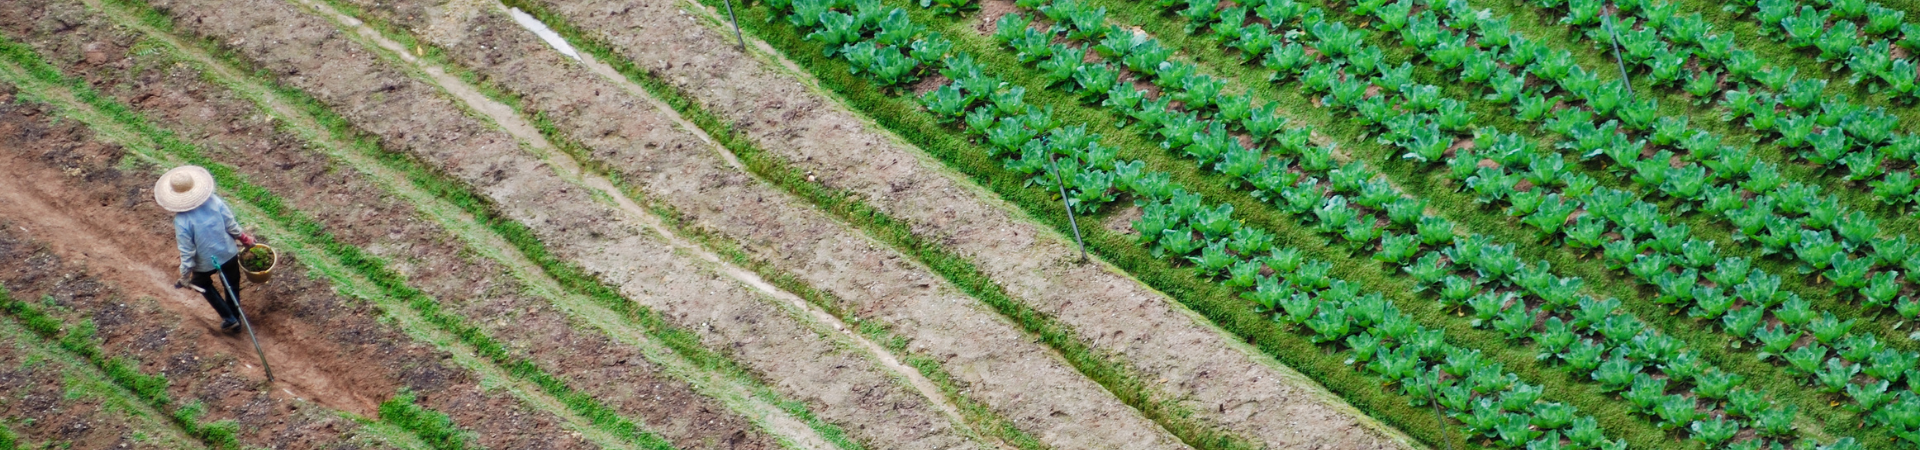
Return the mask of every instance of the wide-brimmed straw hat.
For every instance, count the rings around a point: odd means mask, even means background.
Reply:
[[[162,175],[156,183],[154,189],[155,201],[164,209],[175,213],[190,211],[202,205],[215,192],[215,182],[209,171],[201,166],[188,165],[174,168]]]

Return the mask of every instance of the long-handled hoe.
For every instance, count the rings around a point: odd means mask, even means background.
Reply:
[[[220,277],[225,290],[221,295],[222,299],[230,304],[238,315],[243,326],[247,332],[255,350],[262,363],[268,381],[273,383],[274,379],[271,368],[243,310],[239,302],[231,294],[234,288],[222,271],[216,270],[216,275]],[[205,290],[197,286],[188,283],[187,287],[204,294]]]

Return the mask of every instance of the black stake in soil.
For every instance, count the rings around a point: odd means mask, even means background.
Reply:
[[[736,33],[736,37],[739,43],[740,48],[743,52],[746,49],[743,36],[738,25],[733,9],[731,5],[731,0],[726,0],[725,3],[729,14],[729,18],[732,23],[733,28]]]
[[[215,270],[225,287],[226,298],[239,316],[243,326],[246,330],[259,358],[261,359],[268,382],[275,381],[269,364],[250,324],[237,298],[233,293],[233,286],[225,276],[223,271]]]
[[[1441,439],[1448,450],[1453,450],[1451,443],[1447,436],[1447,430],[1448,425],[1445,420],[1445,417],[1437,401],[1437,389],[1429,389],[1430,399],[1430,403],[1433,407],[1438,424],[1438,428],[1441,434]],[[1436,380],[1438,379],[1436,374]]]
[[[1086,248],[1077,225],[1077,220],[1072,211],[1071,206],[1064,187],[1064,181],[1056,168],[1057,166],[1055,159],[1052,157],[1049,158],[1049,171],[1052,172],[1056,180],[1068,218],[1073,229],[1075,239],[1081,250],[1081,263],[1088,262],[1088,257]]]
[[[1610,36],[1614,55],[1616,59],[1616,62],[1622,75],[1622,82],[1630,96],[1632,93],[1631,81],[1620,54],[1619,40],[1613,26],[1612,15],[1602,16],[1605,27]]]

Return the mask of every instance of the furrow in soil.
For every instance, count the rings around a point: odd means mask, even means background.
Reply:
[[[875,366],[857,351],[847,351],[844,335],[822,334],[810,318],[791,304],[770,300],[726,266],[696,263],[675,255],[686,248],[670,244],[629,211],[594,202],[594,192],[574,183],[516,146],[514,137],[464,115],[461,105],[448,100],[429,85],[416,81],[343,38],[323,18],[299,13],[293,4],[245,1],[241,6],[190,1],[155,3],[175,15],[175,23],[198,34],[215,36],[287,83],[312,93],[355,125],[477,187],[512,219],[527,225],[559,255],[579,262],[600,277],[613,281],[630,298],[663,313],[671,322],[698,333],[708,347],[724,347],[742,364],[765,377],[785,395],[807,401],[822,416],[839,423],[851,423],[854,434],[904,436],[899,441],[880,441],[891,447],[939,448],[965,442],[919,398],[892,381],[893,375]]]
[[[0,318],[0,433],[9,433],[23,448],[44,447],[151,449],[199,449],[205,447],[167,421],[166,416],[141,402],[132,393],[117,385],[90,363],[27,329],[15,318]],[[9,223],[0,224],[0,240],[16,242],[19,230]],[[37,302],[37,298],[14,298],[24,302]]]
[[[860,315],[885,321],[910,338],[909,347],[926,350],[963,377],[982,400],[1055,445],[1065,448],[1092,446],[1117,448],[1173,446],[1177,442],[1039,345],[1024,340],[1019,329],[902,254],[842,226],[790,196],[733,167],[694,132],[679,128],[671,110],[635,106],[632,97],[645,98],[643,92],[611,83],[625,79],[592,78],[588,70],[573,64],[528,32],[514,32],[515,24],[498,9],[463,15],[443,14],[437,17],[459,21],[441,30],[469,30],[456,36],[444,33],[434,44],[487,80],[527,101],[527,108],[553,120],[564,135],[588,147],[595,163],[607,164],[622,178],[683,213],[697,225],[743,241],[750,252],[853,305]],[[434,3],[399,2],[368,6],[370,11],[414,29],[432,26]],[[657,124],[638,138],[622,131],[641,121]]]
[[[528,293],[529,288],[496,262],[469,254],[438,225],[417,220],[421,212],[394,197],[382,195],[379,186],[353,172],[332,170],[327,157],[303,150],[294,136],[274,130],[269,121],[259,120],[250,104],[218,86],[208,85],[195,72],[149,85],[151,90],[114,93],[124,98],[181,96],[187,98],[163,108],[139,107],[158,122],[199,138],[201,146],[257,183],[284,196],[292,206],[311,213],[336,236],[389,260],[412,284],[448,304],[449,308],[477,321],[480,328],[567,382],[570,386],[684,447],[733,446],[738,449],[774,447],[772,440],[753,431],[746,422],[693,391],[685,382],[669,379],[635,349],[577,325],[564,308]],[[619,436],[601,442],[621,447]]]
[[[790,440],[811,442],[811,447],[824,447],[801,420],[790,415],[759,393],[767,388],[687,359],[644,329],[619,319],[619,314],[580,295],[569,292],[524,255],[511,250],[515,247],[471,215],[425,188],[409,183],[406,171],[419,168],[414,165],[380,161],[379,148],[367,148],[325,129],[319,119],[291,105],[298,100],[288,99],[270,87],[206,53],[203,49],[132,19],[121,24],[143,31],[156,40],[163,40],[183,58],[193,60],[222,84],[235,88],[279,120],[288,122],[315,149],[359,171],[389,192],[400,196],[466,243],[466,249],[502,264],[535,294],[561,305],[563,310],[596,327],[615,340],[639,349],[648,359],[662,365],[668,373],[688,383],[696,392],[713,398],[762,427]],[[126,12],[92,3],[98,9],[108,9],[110,15],[124,16]],[[740,436],[727,436],[736,441]]]
[[[1074,264],[1078,256],[1070,238],[1036,224],[980,188],[943,169],[939,162],[838,103],[783,57],[756,42],[749,54],[732,45],[730,32],[697,25],[699,16],[720,19],[703,5],[666,0],[628,1],[542,1],[549,9],[596,33],[630,60],[681,90],[770,152],[811,173],[824,186],[854,192],[868,204],[911,224],[916,234],[927,236],[969,259],[1015,297],[1070,324],[1093,348],[1121,355],[1142,378],[1165,382],[1164,390],[1184,400],[1200,418],[1283,449],[1337,442],[1341,448],[1410,447],[1412,439],[1354,410],[1323,387],[1207,323],[1205,319],[1107,264]]]
[[[167,376],[170,397],[178,404],[197,402],[206,410],[205,422],[232,420],[247,432],[239,436],[242,445],[278,448],[322,448],[359,428],[347,415],[370,416],[373,405],[360,399],[384,398],[403,387],[431,394],[420,397],[420,404],[448,414],[464,426],[487,432],[479,443],[491,447],[588,448],[569,435],[549,416],[524,406],[503,393],[482,390],[475,374],[444,363],[450,356],[419,343],[379,321],[380,309],[335,293],[327,283],[311,279],[303,260],[284,257],[272,283],[243,289],[242,297],[281,382],[268,385],[247,340],[215,331],[219,320],[201,297],[170,287],[175,263],[168,215],[151,203],[151,170],[121,168],[144,166],[117,144],[98,141],[93,130],[34,104],[16,103],[12,85],[1,85],[0,166],[29,189],[12,190],[0,214],[21,237],[0,242],[0,257],[6,261],[0,279],[17,299],[50,299],[63,320],[92,319],[106,355],[130,359],[141,372]]]

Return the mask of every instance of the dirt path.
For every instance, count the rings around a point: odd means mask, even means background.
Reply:
[[[523,294],[527,290],[497,265],[466,255],[439,227],[418,222],[419,213],[350,171],[333,171],[325,157],[303,151],[296,137],[274,130],[249,104],[217,86],[207,85],[195,71],[179,70],[177,76],[161,77],[116,93],[186,136],[202,136],[203,146],[253,180],[318,218],[336,236],[385,257],[408,277],[413,285],[437,296],[468,317],[488,317],[478,324],[493,336],[523,352],[574,387],[668,437],[685,448],[718,446],[744,448],[768,448],[776,445],[772,439],[752,431],[743,420],[695,393],[684,383],[662,378],[661,367],[650,364],[633,349],[591,332],[577,332],[573,319],[542,299]],[[620,437],[604,436],[593,439],[619,447]],[[585,418],[569,419],[585,427]]]
[[[3,215],[25,230],[43,230],[49,249],[57,254],[76,255],[75,263],[90,267],[92,275],[119,286],[126,294],[136,297],[152,297],[166,310],[207,331],[217,330],[220,319],[198,293],[170,287],[178,275],[161,268],[178,266],[177,259],[168,257],[174,251],[168,239],[157,239],[150,233],[128,233],[129,224],[139,228],[156,228],[167,223],[164,218],[138,225],[119,222],[101,222],[121,218],[102,215],[73,216],[74,203],[93,200],[61,196],[66,193],[47,191],[64,187],[60,180],[45,177],[74,177],[66,173],[32,170],[15,148],[0,154],[0,169],[22,183],[19,189],[0,190],[0,204],[5,206]],[[296,398],[311,399],[322,405],[367,417],[377,416],[377,405],[394,386],[356,378],[346,367],[324,367],[319,364],[333,363],[332,358],[312,354],[307,350],[326,348],[308,341],[317,336],[306,325],[263,310],[250,317],[269,361],[277,362],[275,387]],[[198,345],[242,357],[245,376],[264,379],[264,371],[255,365],[252,347],[246,336],[200,333]],[[254,299],[247,295],[250,287],[242,287],[242,297],[251,308],[274,303],[272,298]]]
[[[634,276],[626,294],[701,335],[708,345],[729,348],[746,366],[771,376],[774,388],[809,401],[826,418],[852,417],[859,421],[855,433],[881,427],[904,430],[908,437],[946,439],[950,445],[958,442],[945,422],[904,420],[929,411],[922,401],[915,401],[859,355],[840,350],[837,338],[822,338],[806,320],[795,321],[787,305],[766,301],[751,289],[711,272],[706,265],[671,256],[677,249],[657,242],[641,227],[625,224],[618,211],[597,206],[587,191],[560,178],[512,145],[513,140],[472,120],[431,90],[408,79],[341,40],[319,18],[292,13],[291,5],[265,2],[241,6],[171,1],[161,6],[185,17],[177,22],[237,46],[241,53],[282,75],[282,80],[310,91],[361,127],[384,137],[391,146],[409,149],[479,187],[516,220],[532,225],[544,242],[580,242],[581,248],[559,247],[558,255],[585,255],[617,262],[612,269],[598,268],[603,276]]]
[[[114,259],[101,256],[111,245],[79,245],[96,241],[71,239],[68,230],[24,225],[44,218],[12,213],[17,202],[9,201],[0,219],[13,223],[0,247],[0,279],[17,298],[50,298],[72,311],[67,320],[90,319],[98,324],[103,348],[110,354],[133,358],[143,372],[166,374],[176,402],[198,401],[207,406],[208,421],[234,419],[248,432],[241,436],[245,445],[303,448],[323,446],[358,428],[354,422],[293,392],[293,384],[265,386],[250,346],[237,337],[215,335],[209,315],[175,312],[172,288],[157,289],[132,270],[111,273]],[[272,283],[243,292],[262,331],[280,347],[302,347],[299,353],[270,355],[279,365],[333,368],[316,374],[330,381],[304,383],[359,390],[344,398],[383,398],[402,385],[433,394],[421,400],[426,406],[448,413],[472,428],[503,430],[482,441],[501,446],[538,442],[575,449],[551,422],[496,394],[481,393],[468,374],[439,364],[442,358],[374,320],[378,315],[364,304],[337,297],[327,285],[309,280],[302,262],[283,258],[283,269]],[[171,231],[161,211],[151,205],[149,174],[120,172],[122,154],[119,147],[91,140],[92,133],[72,122],[51,125],[52,116],[35,106],[12,104],[11,85],[5,85],[7,106],[0,107],[0,140],[8,175],[34,180],[48,192],[59,192],[58,206],[35,215],[65,216],[67,223],[91,223],[125,239],[169,242]]]
[[[1319,385],[1217,329],[1181,305],[1107,265],[1077,266],[1071,240],[1029,221],[984,190],[943,169],[940,163],[836,103],[815,83],[761,43],[751,55],[741,53],[730,34],[702,26],[687,11],[721,20],[712,10],[678,1],[613,2],[604,0],[544,1],[578,26],[593,30],[630,60],[680,88],[709,111],[722,116],[765,149],[814,174],[826,186],[855,192],[867,203],[913,224],[917,234],[934,237],[966,256],[1017,297],[1073,326],[1095,348],[1124,355],[1144,379],[1165,380],[1166,391],[1185,400],[1200,417],[1280,448],[1295,448],[1335,442],[1342,448],[1405,447],[1413,440],[1359,413]]]
[[[852,304],[864,318],[883,320],[910,340],[909,347],[927,352],[965,380],[975,396],[1046,441],[1065,448],[1092,446],[1113,448],[1179,446],[1178,442],[1104,391],[997,314],[891,248],[840,225],[800,201],[737,170],[700,136],[672,126],[681,122],[667,110],[634,106],[634,98],[646,99],[639,89],[592,78],[583,70],[527,32],[501,32],[516,25],[499,10],[473,15],[467,25],[440,28],[467,30],[458,42],[437,42],[451,58],[525,100],[530,113],[544,114],[568,137],[584,144],[597,163],[608,164],[621,178],[681,212],[694,223],[740,240],[757,256]],[[408,28],[421,28],[436,17],[435,1],[364,4],[374,14]],[[635,137],[634,122],[662,124],[645,128]]]
[[[401,197],[464,241],[469,250],[501,263],[534,292],[553,301],[620,342],[640,349],[650,359],[703,395],[714,398],[739,413],[804,447],[821,448],[829,446],[807,429],[807,424],[787,413],[758,392],[765,389],[751,381],[701,366],[657,339],[645,329],[617,319],[618,314],[581,295],[569,293],[536,264],[514,250],[514,246],[480,224],[477,219],[446,200],[407,181],[406,169],[378,161],[380,150],[363,148],[329,133],[317,118],[295,107],[273,89],[206,54],[202,49],[132,18],[121,9],[89,1],[95,9],[104,11],[122,24],[139,30],[155,40],[166,42],[177,55],[197,62],[220,82],[247,97],[295,130],[314,149],[360,171],[386,191]]]

